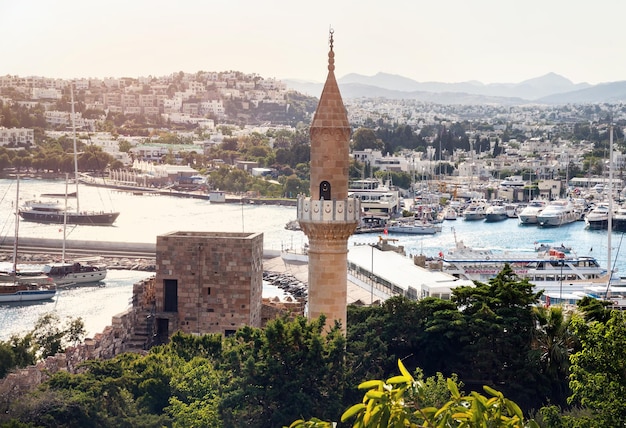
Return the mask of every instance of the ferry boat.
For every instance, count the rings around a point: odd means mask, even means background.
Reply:
[[[580,214],[572,202],[567,199],[560,199],[548,203],[541,213],[537,215],[537,225],[544,227],[556,227],[568,224],[576,221],[580,218]]]
[[[498,252],[488,249],[477,249],[466,246],[460,241],[445,254],[439,254],[443,263],[443,271],[461,279],[486,282],[497,275],[507,263],[520,278],[527,278],[535,287],[536,291],[543,290],[547,293],[564,293],[581,292],[589,287],[609,284],[609,275],[606,269],[601,267],[595,258],[588,256],[578,256],[573,253],[569,254],[553,249],[544,252],[540,251],[518,252],[506,251]]]

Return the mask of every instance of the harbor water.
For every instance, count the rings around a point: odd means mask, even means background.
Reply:
[[[280,250],[284,248],[301,248],[307,240],[301,231],[286,230],[285,225],[296,218],[296,207],[254,204],[212,204],[206,200],[165,196],[142,195],[94,187],[80,186],[80,210],[120,211],[120,215],[113,226],[67,226],[67,239],[155,243],[158,235],[179,231],[262,232],[265,250]],[[583,221],[556,228],[543,228],[519,225],[515,218],[493,223],[481,221],[465,221],[461,219],[443,222],[442,231],[434,235],[382,235],[386,238],[397,239],[395,244],[404,246],[406,253],[410,255],[423,254],[434,257],[455,245],[455,240],[462,240],[467,246],[497,250],[533,251],[538,242],[570,246],[579,255],[593,255],[602,266],[608,266],[607,231],[586,229]],[[105,281],[97,286],[81,287],[60,291],[52,301],[25,305],[0,305],[0,340],[6,340],[11,334],[28,332],[41,314],[53,311],[63,320],[67,316],[83,318],[88,336],[92,336],[110,324],[112,316],[129,308],[132,291],[132,284],[152,274],[134,271],[110,271]],[[15,180],[0,180],[0,240],[13,235],[15,222]],[[20,204],[29,199],[40,199],[41,194],[50,193],[65,194],[65,181],[22,179],[20,183]],[[63,239],[63,225],[49,225],[20,221],[19,236]],[[622,233],[612,233],[611,260],[620,275],[626,276],[626,262],[621,245]],[[380,233],[354,235],[350,238],[349,247],[357,243],[374,243],[381,237]],[[76,199],[68,198],[68,205],[75,207]]]

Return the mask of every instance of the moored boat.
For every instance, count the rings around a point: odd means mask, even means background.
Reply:
[[[486,217],[486,212],[487,206],[486,202],[482,201],[473,201],[464,209],[463,214],[464,220],[469,221],[484,220]]]
[[[537,217],[537,225],[544,227],[558,227],[577,221],[580,217],[580,213],[577,212],[573,203],[568,199],[562,199],[549,202]]]
[[[584,219],[586,226],[590,229],[608,229],[608,221],[610,213],[609,204],[604,202],[598,204],[590,211],[585,215]]]
[[[485,222],[495,222],[502,221],[508,219],[507,211],[505,207],[501,205],[491,205],[486,209],[485,216]]]
[[[41,223],[62,224],[65,222],[68,224],[85,225],[112,225],[119,216],[119,212],[112,212],[76,211],[66,210],[62,205],[57,202],[51,202],[31,200],[26,202],[19,211],[19,214],[23,220]]]
[[[0,284],[0,303],[11,303],[30,302],[46,300],[53,298],[56,293],[56,288],[53,282],[47,285],[30,283],[24,282],[16,282],[11,284]]]
[[[518,217],[521,224],[537,224],[537,216],[542,212],[546,205],[544,201],[538,200],[532,201],[524,208],[519,212]]]
[[[43,273],[51,278],[59,286],[63,286],[84,284],[100,282],[104,280],[107,274],[107,268],[105,264],[95,263],[91,260],[84,259],[71,262],[50,263],[44,266]]]
[[[390,222],[386,227],[387,233],[410,234],[416,234],[423,235],[434,234],[441,231],[442,229],[441,225],[433,223],[421,221],[422,220],[415,220],[410,222],[402,221]]]
[[[23,207],[19,209],[19,215],[23,220],[42,223],[86,225],[112,225],[117,219],[120,213],[118,212],[90,211],[81,210],[79,206],[79,195],[78,191],[79,179],[77,156],[77,148],[73,90],[73,86],[70,85],[72,121],[73,150],[74,162],[74,169],[76,189],[72,194],[76,199],[76,206],[75,210],[70,210],[67,206],[67,198],[71,195],[67,190],[67,178],[66,180],[65,205],[58,202],[36,201],[28,201]]]
[[[443,271],[459,278],[487,282],[501,271],[505,264],[509,264],[514,273],[521,278],[526,278],[539,290],[554,293],[568,293],[584,291],[586,287],[596,286],[609,283],[609,272],[601,266],[595,258],[588,256],[578,256],[553,249],[543,252],[518,252],[506,251],[498,252],[487,249],[477,249],[465,246],[461,240],[445,254],[439,254],[444,264]]]

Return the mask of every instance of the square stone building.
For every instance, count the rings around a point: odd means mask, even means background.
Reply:
[[[182,232],[174,232],[156,237],[155,320],[157,340],[164,343],[176,331],[198,334],[213,333],[232,334],[241,326],[261,327],[263,254],[263,233]]]

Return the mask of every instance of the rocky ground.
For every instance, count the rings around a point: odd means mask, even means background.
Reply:
[[[104,263],[109,269],[126,270],[137,270],[150,272],[154,272],[155,270],[156,263],[154,258],[100,258],[97,263]],[[20,253],[20,264],[32,264],[37,265],[57,262],[61,261],[59,256],[55,255],[39,253],[30,254]],[[13,255],[9,253],[0,253],[0,262],[11,262],[13,258]],[[93,258],[83,258],[87,260],[93,260]],[[76,261],[80,261],[80,259],[75,259]]]

